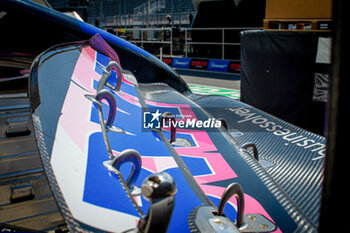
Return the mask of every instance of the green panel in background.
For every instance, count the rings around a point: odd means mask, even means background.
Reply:
[[[229,89],[216,87],[201,85],[192,84],[188,84],[192,92],[196,94],[213,95],[220,95],[225,96],[236,99],[240,99],[240,90]]]

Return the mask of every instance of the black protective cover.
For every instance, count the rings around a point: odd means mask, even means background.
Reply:
[[[326,102],[313,101],[313,94],[315,83],[315,73],[328,74],[330,65],[316,64],[316,57],[319,37],[330,37],[329,33],[325,32],[316,32],[274,31],[246,31],[241,34],[241,101],[260,109],[298,126],[321,135],[324,133],[324,123]]]

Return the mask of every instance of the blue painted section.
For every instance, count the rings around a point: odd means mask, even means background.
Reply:
[[[207,164],[204,158],[197,158],[191,157],[181,156],[182,159],[189,168],[190,172],[193,176],[197,176],[201,175],[212,174],[212,173]]]
[[[97,51],[96,60],[94,71],[102,76],[102,75],[104,72],[105,67],[107,66],[111,59],[108,57],[98,52]],[[137,96],[135,89],[131,86],[127,84],[122,84],[120,90],[131,95],[136,96]],[[116,86],[117,84],[117,73],[113,70],[112,69],[111,74],[107,82],[109,84],[112,86]],[[94,83],[94,87],[96,90],[97,86],[97,82]]]
[[[102,54],[98,52],[97,51],[96,58],[97,62],[101,64],[103,66],[101,67],[106,67],[108,64],[110,60],[110,58],[109,57]]]
[[[95,68],[95,72],[101,75],[103,74],[104,70],[103,71],[104,66],[99,63],[96,63]]]
[[[224,60],[210,59],[209,62],[207,70],[214,71],[226,72],[227,71],[229,66],[229,62],[228,60]]]
[[[88,156],[83,201],[105,208],[130,214],[139,217],[137,210],[127,196],[120,183],[116,175],[112,174],[103,166],[103,162],[109,160],[103,137],[101,132],[90,134],[89,141]],[[109,141],[113,150],[121,152],[126,149],[133,149],[138,150],[142,157],[150,157],[149,159],[156,157],[163,157],[172,160],[172,156],[169,151],[156,132],[143,130],[143,112],[141,107],[125,100],[121,97],[114,93],[117,103],[117,107],[128,112],[117,111],[116,118],[113,125],[130,133],[123,134],[108,132]],[[190,212],[196,207],[202,204],[185,179],[178,167],[174,167],[163,170],[175,179],[178,191],[175,196],[175,206],[168,232],[189,232],[189,227],[187,222],[187,218]],[[198,175],[200,171],[211,171],[203,159],[199,158],[186,158],[194,167],[190,166],[189,169]],[[135,183],[136,187],[141,187],[142,181],[151,173],[145,165],[141,170],[140,174]],[[122,83],[121,90],[125,93],[137,98],[136,90],[132,86]],[[91,121],[99,124],[97,106],[93,106],[91,110]],[[97,72],[104,67],[102,65],[108,64],[108,60],[102,55],[97,55],[97,63],[101,63],[101,67],[94,70]],[[131,168],[130,164],[126,164],[121,167],[121,172],[124,178],[128,177]],[[150,203],[141,197],[142,206],[140,206],[144,213],[147,213]],[[108,105],[104,103],[102,105],[104,116],[107,117],[109,109]],[[192,137],[186,134],[179,134],[179,136],[188,138],[194,143]],[[94,81],[94,87],[96,90],[98,82]],[[166,107],[165,111],[174,110],[174,108],[168,109]],[[109,78],[113,80],[114,76]]]
[[[182,57],[180,58],[174,57],[172,63],[172,67],[177,68],[188,68],[190,67],[191,59],[192,58],[182,58]]]
[[[85,182],[83,201],[99,206],[110,209],[128,213],[137,216],[138,214],[131,201],[127,195],[121,195],[126,192],[124,191],[122,186],[118,179],[109,173],[107,169],[103,166],[103,162],[109,160],[103,138],[101,133],[93,133],[89,138],[89,142],[88,159]]]

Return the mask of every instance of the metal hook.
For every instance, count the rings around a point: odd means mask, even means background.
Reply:
[[[218,118],[217,120],[221,121],[221,125],[227,130],[228,130],[228,126],[227,121],[223,118]]]
[[[132,169],[126,181],[126,185],[129,189],[131,193],[135,194],[137,192],[133,192],[135,187],[136,189],[135,183],[140,173],[142,165],[141,166],[142,162],[141,157],[138,151],[132,149],[128,149],[123,151],[117,156],[110,161],[104,162],[104,164],[107,168],[110,171],[115,173],[120,170],[120,167],[124,164],[128,162],[132,164]],[[139,190],[135,190],[140,194]]]
[[[176,130],[174,122],[175,124],[175,117],[172,113],[168,112],[166,112],[161,115],[161,124],[160,129],[164,128],[163,127],[163,122],[165,122],[170,121],[171,127],[171,134],[170,143],[172,143],[176,141]]]
[[[99,91],[95,97],[95,101],[96,99],[99,103],[98,106],[99,110],[99,114],[101,114],[102,116],[100,119],[101,120],[102,118],[101,125],[103,121],[103,125],[104,124],[108,127],[112,127],[113,123],[115,119],[117,106],[116,100],[113,94],[109,91],[105,89],[100,91]],[[102,112],[102,100],[106,100],[108,102],[109,108],[109,112],[108,117],[106,123],[104,123]]]
[[[98,92],[96,96],[89,95],[85,95],[86,99],[87,98],[94,103],[96,103],[98,108],[98,114],[102,133],[103,137],[110,160],[111,159],[113,159],[113,155],[107,133],[107,130],[117,128],[113,126],[113,124],[116,115],[117,107],[116,101],[114,96],[110,91],[106,90],[102,90]],[[109,112],[106,123],[105,124],[104,119],[102,107],[102,101],[103,99],[107,100],[109,107]],[[117,130],[112,130],[115,131]]]
[[[231,183],[226,189],[222,195],[221,198],[218,209],[218,215],[220,216],[224,216],[223,212],[226,204],[229,199],[233,196],[235,196],[237,200],[237,209],[238,207],[237,214],[237,228],[239,228],[244,225],[244,195],[242,187],[237,183]]]
[[[240,147],[243,149],[248,150],[246,149],[251,148],[253,152],[253,157],[258,161],[259,161],[259,157],[257,148],[255,144],[253,143],[252,143],[249,142],[244,144]]]
[[[138,205],[134,198],[136,196],[141,195],[141,189],[134,185],[140,173],[141,169],[141,163],[142,161],[140,155],[137,151],[132,149],[128,149],[123,151],[116,157],[110,160],[103,162],[103,164],[108,170],[116,175],[128,197],[129,198],[140,215],[140,216],[144,216],[143,212]],[[123,177],[121,172],[119,171],[121,166],[126,162],[130,162],[133,166],[126,183]]]
[[[115,90],[119,91],[121,86],[122,78],[122,73],[121,71],[122,69],[119,63],[115,61],[111,61],[106,67],[105,72],[103,73],[101,78],[98,83],[97,92],[101,91],[104,87],[106,84],[109,77],[110,77],[112,68],[114,67],[116,68],[117,76],[117,84]]]

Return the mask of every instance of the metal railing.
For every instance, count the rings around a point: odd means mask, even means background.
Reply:
[[[183,30],[185,33],[185,57],[188,57],[188,46],[195,45],[217,45],[221,46],[221,59],[225,60],[225,46],[240,46],[240,42],[227,42],[227,39],[225,39],[225,32],[230,31],[239,31],[250,30],[258,30],[263,28],[249,27],[236,27],[234,28],[184,28]],[[206,32],[218,31],[221,35],[221,40],[220,42],[216,41],[215,42],[211,41],[201,41],[193,42],[191,38],[187,38],[190,31],[208,31]]]
[[[170,47],[170,56],[173,56],[173,32],[172,28],[125,28],[125,33],[130,32],[140,32],[139,35],[140,39],[133,37],[129,40],[128,41],[135,44],[140,44],[143,48],[145,44],[154,44],[169,45]],[[158,37],[154,36],[150,36],[150,40],[149,40],[147,35],[145,39],[144,31],[145,32],[160,32],[163,34],[162,35]],[[166,40],[165,35],[164,37],[164,32],[168,32],[167,31],[169,32],[169,40]]]
[[[166,28],[127,28],[123,29],[123,33],[117,35],[132,43],[136,44],[144,48],[144,44],[158,44],[159,50],[161,55],[163,44],[169,46],[169,55],[172,56],[174,55],[174,47],[177,48],[176,52],[182,51],[182,56],[187,57],[190,49],[193,45],[209,45],[220,46],[221,52],[221,59],[225,60],[225,48],[229,46],[240,46],[239,37],[239,32],[246,30],[260,30],[263,28],[255,27],[246,27],[224,28],[183,28],[179,30],[178,38],[174,38],[173,35],[174,35],[173,28],[168,27]],[[192,36],[192,31],[202,31],[212,35],[215,33],[214,38],[215,41],[203,41],[202,36],[200,39],[196,38],[197,41],[193,41]],[[238,32],[235,34],[237,42],[232,42],[236,39],[233,38],[234,32]]]

